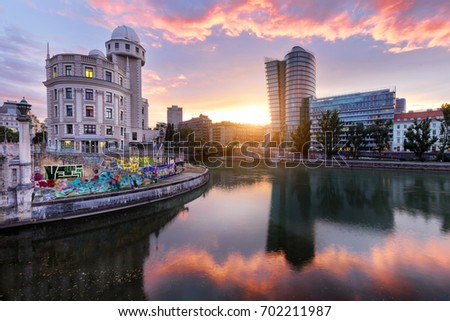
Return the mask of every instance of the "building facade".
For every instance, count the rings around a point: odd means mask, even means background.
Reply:
[[[317,146],[316,135],[319,129],[318,120],[321,116],[323,112],[338,110],[339,117],[344,126],[340,139],[341,145],[345,139],[349,127],[361,123],[366,127],[372,125],[376,119],[393,120],[396,101],[396,93],[395,89],[383,89],[373,91],[361,92],[321,98],[310,98],[311,141],[313,142],[312,146]],[[366,146],[369,149],[374,146],[373,142],[369,140]],[[389,139],[392,141],[392,134]]]
[[[178,129],[186,128],[190,129],[194,132],[196,141],[208,142],[211,141],[211,128],[212,122],[207,115],[200,114],[199,117],[194,117],[189,120],[178,123]]]
[[[404,142],[406,138],[405,134],[407,130],[413,123],[414,119],[421,120],[428,118],[432,119],[430,126],[431,131],[431,135],[439,138],[441,137],[440,130],[441,122],[443,118],[443,114],[441,109],[430,109],[426,111],[411,111],[404,113],[395,114],[394,118],[392,150],[398,152],[405,151],[404,146]],[[439,140],[431,146],[429,151],[437,151],[440,146]]]
[[[225,146],[232,142],[237,142],[240,144],[247,142],[256,142],[260,143],[264,141],[264,135],[266,134],[267,128],[264,126],[246,124],[242,124],[234,123],[227,121],[212,124],[211,129],[211,135],[212,141],[220,143],[223,146]]]
[[[296,45],[283,59],[285,60],[265,59],[267,87],[271,120],[271,132],[281,141],[285,139],[290,139],[290,133],[294,132],[303,120],[309,119],[309,98],[315,97],[316,83],[316,60],[314,54]]]
[[[0,126],[2,126],[11,129],[15,131],[19,131],[19,123],[16,118],[17,118],[17,108],[16,106],[17,102],[8,100],[0,107]]]
[[[126,148],[131,143],[143,142],[147,141],[149,133],[148,124],[148,101],[142,97],[142,67],[145,63],[145,50],[141,44],[138,36],[134,30],[126,26],[119,26],[112,32],[111,39],[106,42],[106,56],[99,50],[91,50],[88,55],[63,53],[52,56],[47,53],[46,66],[46,75],[47,79],[44,83],[47,89],[48,150],[65,152],[100,153],[106,147]]]
[[[177,105],[172,105],[171,107],[167,107],[167,124],[172,124],[174,125],[174,129],[178,129],[178,124],[183,121],[183,108],[182,108]]]

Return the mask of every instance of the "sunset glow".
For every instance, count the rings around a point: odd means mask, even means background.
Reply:
[[[147,62],[143,71],[143,95],[150,103],[150,124],[166,120],[166,107],[173,105],[183,106],[186,121],[193,115],[206,114],[215,122],[226,120],[243,123],[266,124],[270,123],[264,71],[264,57],[281,58],[296,44],[313,51],[317,59],[317,97],[396,86],[397,96],[406,98],[408,109],[436,108],[448,100],[448,72],[450,65],[450,22],[448,18],[450,11],[447,1],[400,0],[395,2],[382,0],[359,1],[345,0],[331,3],[327,0],[311,1],[240,0],[228,1],[215,0],[188,2],[184,1],[90,0],[81,3],[30,0],[0,4],[0,35],[3,45],[0,49],[0,61],[2,68],[0,75],[0,100],[16,100],[25,95],[33,107],[33,112],[43,120],[46,116],[46,92],[44,88],[46,48],[49,41],[51,55],[66,52],[86,54],[95,48],[105,51],[104,45],[116,26],[126,24],[135,29],[147,51]],[[32,24],[18,23],[27,20],[36,22]]]

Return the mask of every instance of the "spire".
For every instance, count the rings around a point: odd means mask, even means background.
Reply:
[[[50,59],[49,46],[49,42],[47,42],[47,59]]]

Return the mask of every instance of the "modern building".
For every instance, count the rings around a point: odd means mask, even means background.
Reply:
[[[406,111],[406,99],[404,98],[396,98],[395,111],[395,113],[405,113]]]
[[[183,121],[183,108],[178,106],[179,105],[171,105],[173,106],[167,108],[167,124],[172,124],[174,125],[174,129],[177,129],[178,128],[178,124]]]
[[[227,121],[212,124],[211,129],[211,135],[212,141],[220,143],[223,146],[225,146],[232,142],[237,142],[240,144],[247,142],[256,142],[260,143],[264,141],[264,135],[266,134],[267,128],[264,126],[246,124],[242,124],[234,123]]]
[[[421,120],[428,118],[432,119],[430,127],[431,129],[431,136],[435,136],[440,138],[441,134],[440,131],[441,122],[443,118],[443,114],[441,109],[429,109],[425,111],[410,111],[406,113],[400,113],[394,115],[393,135],[392,150],[395,151],[404,151],[404,142],[406,138],[405,135],[407,128],[413,124],[414,119]],[[440,146],[439,140],[431,146],[430,151],[434,151],[438,150]]]
[[[323,112],[337,110],[340,118],[344,125],[343,132],[340,138],[341,142],[345,141],[346,133],[349,127],[358,123],[362,123],[366,127],[373,124],[375,120],[380,119],[389,120],[393,120],[396,101],[396,89],[382,89],[371,91],[353,93],[349,94],[319,98],[310,99],[311,138],[313,148],[317,145],[316,138],[316,134],[319,129],[318,120],[321,116]],[[369,140],[365,148],[369,149],[375,145]]]
[[[19,123],[17,120],[17,102],[8,100],[0,107],[0,126],[2,126],[13,130],[17,132],[19,129]]]
[[[105,42],[106,54],[97,49],[91,50],[88,55],[69,53],[61,53],[51,57],[47,52],[46,67],[46,80],[44,84],[47,88],[48,144],[48,150],[67,152],[100,153],[103,148],[110,146],[122,148],[128,147],[130,143],[144,142],[148,140],[149,131],[148,126],[148,101],[142,97],[142,67],[145,63],[145,51],[136,32],[132,28],[125,26],[119,26],[112,32],[111,39]]]
[[[277,140],[282,141],[285,139],[290,139],[290,135],[300,124],[302,120],[309,119],[309,98],[315,97],[316,83],[316,60],[314,54],[296,45],[282,60],[270,59],[266,58],[266,76],[269,104],[271,119],[271,132]]]
[[[194,132],[195,136],[195,140],[198,141],[209,142],[211,139],[211,128],[212,122],[207,115],[200,114],[199,117],[194,117],[189,120],[178,123],[178,129],[189,128]]]

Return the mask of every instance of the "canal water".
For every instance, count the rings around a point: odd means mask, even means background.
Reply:
[[[105,216],[37,226],[30,228],[0,231],[0,300],[450,300],[450,174],[372,170],[283,168],[264,168],[248,169],[236,167],[232,169],[212,169],[210,184],[176,199]]]

